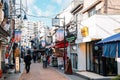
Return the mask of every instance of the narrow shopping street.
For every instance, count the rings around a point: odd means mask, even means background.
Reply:
[[[20,78],[20,80],[68,80],[67,77],[66,77],[61,73],[59,72],[55,69],[51,67],[44,68],[42,67],[42,63],[32,63],[31,65],[31,69],[29,73],[25,73],[27,72],[24,70]]]
[[[120,4],[120,0],[48,0],[0,0],[0,80],[120,80]],[[46,64],[49,64],[47,68],[42,68],[44,62],[44,67],[46,67]]]

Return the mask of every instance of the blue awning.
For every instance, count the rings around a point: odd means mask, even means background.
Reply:
[[[97,43],[97,45],[101,45],[107,43],[116,42],[120,41],[120,33],[113,35],[102,40]]]
[[[103,55],[102,56],[114,58],[118,56],[116,55],[117,49],[117,44],[119,43],[111,43],[103,45]]]
[[[116,57],[120,57],[120,33],[113,35],[98,42],[97,45],[103,46],[103,56],[108,57],[115,58]],[[116,54],[118,51],[118,55]],[[117,48],[118,45],[118,50]]]

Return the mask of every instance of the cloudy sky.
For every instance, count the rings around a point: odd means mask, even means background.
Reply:
[[[27,14],[28,20],[37,21],[44,21],[48,26],[52,26],[51,23],[52,23],[51,19],[52,20],[53,17],[54,19],[54,16],[60,12],[68,6],[72,0],[22,0],[22,3],[27,10]],[[48,16],[46,18],[43,16]]]

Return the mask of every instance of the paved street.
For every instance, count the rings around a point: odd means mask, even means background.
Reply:
[[[66,75],[63,73],[61,72],[63,71],[59,71],[59,70],[52,67],[44,68],[46,69],[42,68],[42,63],[32,63],[30,73],[26,73],[26,71],[24,70],[20,78],[20,80],[86,80],[84,79],[83,79],[74,75]]]
[[[42,64],[40,63],[32,63],[31,68],[30,74],[29,72],[28,75],[25,71],[24,69],[24,71],[20,78],[20,80],[68,80],[65,76],[61,74],[57,71],[54,69],[50,67],[49,67],[45,69],[42,68]]]

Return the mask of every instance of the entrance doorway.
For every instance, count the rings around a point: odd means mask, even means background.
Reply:
[[[86,63],[87,67],[86,67],[88,71],[94,72],[98,74],[106,76],[117,75],[117,61],[116,63],[115,58],[107,58],[102,56],[102,51],[103,53],[102,46],[97,46],[94,44],[98,41],[91,41],[93,42],[86,43],[86,50],[87,54],[86,57],[87,61],[86,59],[87,62]]]
[[[77,53],[71,53],[70,56],[72,64],[72,68],[75,70],[79,69],[78,68],[77,66],[78,64],[78,57]]]

